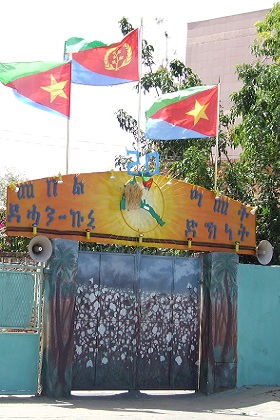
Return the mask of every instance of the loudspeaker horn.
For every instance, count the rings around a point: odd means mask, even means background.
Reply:
[[[52,253],[52,245],[50,240],[46,237],[41,235],[37,235],[29,242],[28,249],[29,254],[34,261],[39,262],[43,262],[47,261],[50,257]]]
[[[262,265],[266,265],[271,261],[273,254],[273,248],[269,241],[265,240],[262,240],[259,244],[256,249],[256,255],[258,260]]]

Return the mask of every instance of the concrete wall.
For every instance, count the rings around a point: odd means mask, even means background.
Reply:
[[[237,387],[248,385],[280,385],[280,327],[280,266],[272,266],[244,265],[240,264],[238,271],[238,342],[237,346],[238,354],[238,362]]]

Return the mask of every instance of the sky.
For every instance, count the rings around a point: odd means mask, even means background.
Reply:
[[[125,16],[135,29],[143,25],[143,36],[155,49],[156,66],[174,58],[185,62],[188,23],[259,10],[272,8],[276,2],[271,0],[236,0],[232,2],[221,0],[191,2],[179,0],[173,3],[160,0],[143,0],[138,2],[123,0],[103,3],[92,0],[49,0],[44,2],[39,0],[10,0],[8,9],[0,15],[0,62],[41,61],[63,61],[64,40],[74,36],[91,40],[100,40],[107,44],[119,42],[123,38],[118,22]],[[115,114],[119,109],[123,109],[137,120],[139,113],[141,130],[145,130],[145,112],[156,98],[154,94],[137,96],[134,83],[108,87],[86,86],[71,84],[71,116],[68,128],[66,119],[24,104],[16,99],[11,89],[0,84],[0,176],[10,171],[31,180],[53,176],[66,173],[66,146],[68,138],[69,147],[68,174],[106,171],[114,168],[114,159],[116,155],[127,156],[127,151],[132,150],[133,136],[120,129]],[[169,8],[174,4],[174,9]]]

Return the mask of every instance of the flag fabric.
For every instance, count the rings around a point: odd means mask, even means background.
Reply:
[[[72,53],[82,51],[89,49],[96,48],[103,46],[104,47],[108,46],[108,45],[102,42],[97,40],[88,42],[84,38],[73,37],[69,39],[65,42],[65,46],[64,53],[69,56]]]
[[[70,38],[65,44],[65,52],[72,60],[72,82],[76,84],[80,84],[98,86],[109,86],[131,82],[139,81],[139,30],[135,29],[128,34],[121,42],[105,46],[101,41],[94,41],[90,43],[85,42],[82,38]]]
[[[146,118],[146,138],[156,140],[169,140],[199,138],[215,137],[217,133],[218,92],[218,85],[204,86],[197,86],[182,90],[166,94],[157,100],[145,114]]]
[[[144,174],[142,174],[142,180],[143,186],[149,190],[151,187],[153,183],[153,178]]]
[[[17,98],[25,103],[61,116],[70,117],[70,96],[71,74],[71,62],[64,63],[52,62],[12,62],[10,63],[0,63],[0,82],[6,86],[12,88]]]

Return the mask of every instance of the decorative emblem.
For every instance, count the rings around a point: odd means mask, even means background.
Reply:
[[[146,233],[155,229],[158,225],[161,226],[165,225],[165,221],[162,219],[164,212],[164,198],[162,192],[157,184],[154,180],[149,186],[145,186],[143,179],[141,183],[137,182],[136,177],[134,177],[124,185],[123,193],[120,204],[120,207],[124,221],[130,228],[137,232]]]
[[[126,43],[124,45],[116,48],[112,48],[107,51],[104,57],[104,62],[106,70],[110,70],[117,71],[126,66],[131,62],[132,58],[132,49],[130,45]]]

